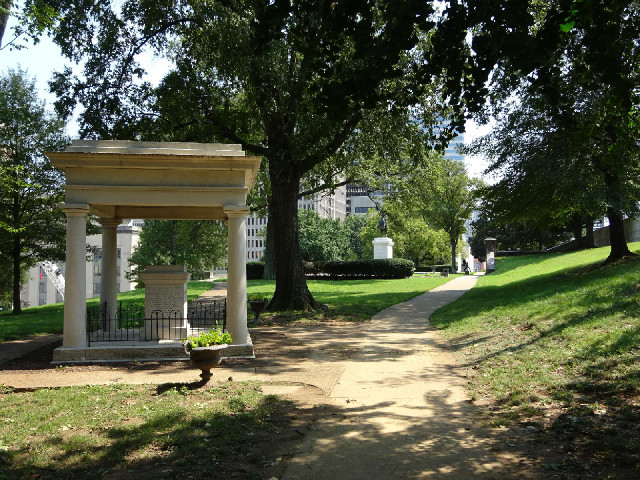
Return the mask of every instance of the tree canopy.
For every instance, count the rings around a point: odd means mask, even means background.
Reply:
[[[422,124],[423,142],[431,147],[452,137],[454,130],[463,128],[465,110],[473,110],[483,103],[485,81],[500,56],[512,57],[523,69],[543,56],[542,43],[554,45],[560,33],[557,27],[540,30],[544,42],[531,42],[530,33],[535,19],[526,2],[507,0],[460,2],[426,2],[422,0],[277,1],[223,0],[208,2],[133,1],[52,0],[45,2],[59,13],[51,32],[65,55],[74,62],[84,61],[84,74],[76,79],[70,70],[58,73],[52,84],[60,111],[69,114],[78,102],[84,107],[80,117],[83,137],[162,140],[169,132],[173,140],[211,141],[216,140],[242,143],[251,153],[265,156],[269,183],[268,196],[269,224],[279,236],[273,247],[276,287],[270,309],[311,308],[318,306],[306,286],[298,243],[297,200],[303,178],[313,172],[317,178],[326,178],[348,145],[358,145],[358,135],[385,118],[407,118],[407,112]],[[170,57],[175,66],[156,89],[146,81],[137,57],[144,51]],[[451,128],[438,131],[436,127],[446,117]],[[467,41],[467,32],[473,31],[472,50]],[[27,5],[39,5],[44,0],[28,0]]]
[[[573,219],[606,214],[610,221],[611,261],[630,254],[624,236],[623,217],[637,213],[640,196],[640,93],[637,88],[640,78],[639,46],[640,30],[640,6],[634,1],[581,0],[573,3],[560,26],[561,36],[556,46],[548,52],[548,61],[539,64],[528,77],[518,76],[507,67],[495,71],[491,113],[498,118],[498,128],[479,147],[495,160],[491,168],[504,173],[503,180],[490,190],[491,199],[499,209],[511,217],[561,224]],[[563,1],[541,4],[535,28],[544,29],[557,24]]]
[[[64,200],[62,173],[52,166],[43,152],[63,149],[69,141],[64,134],[64,122],[46,111],[44,104],[38,97],[33,79],[29,78],[25,71],[10,71],[0,78],[0,255],[3,259],[9,259],[12,267],[12,280],[11,285],[14,314],[21,313],[20,289],[23,272],[41,260],[63,260],[65,256],[66,219],[64,214],[56,206]]]
[[[132,268],[129,276],[140,283],[140,275],[148,265],[186,265],[190,273],[196,276],[204,272],[208,272],[214,266],[222,265],[226,262],[227,244],[227,227],[220,221],[196,221],[152,220],[145,222],[140,235],[140,242],[129,259]]]

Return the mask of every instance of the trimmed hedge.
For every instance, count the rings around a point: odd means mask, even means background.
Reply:
[[[450,270],[451,272],[451,266],[450,264],[447,264],[443,265],[430,265],[418,267],[416,268],[416,272],[442,272],[445,268]]]
[[[305,272],[311,276],[317,276],[321,278],[344,279],[393,279],[406,278],[412,276],[414,269],[414,265],[412,261],[406,259],[396,258],[394,259],[385,259],[346,261],[318,262],[314,263],[310,262],[305,262]]]
[[[264,274],[264,262],[248,262],[246,265],[246,273],[247,279],[262,279]]]

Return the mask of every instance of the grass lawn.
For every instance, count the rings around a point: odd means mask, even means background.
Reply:
[[[415,297],[453,279],[455,274],[448,278],[437,276],[415,275],[409,278],[388,280],[344,280],[340,281],[318,280],[308,280],[308,286],[315,299],[324,304],[328,305],[329,309],[321,312],[264,312],[260,317],[268,322],[275,321],[282,322],[297,321],[312,322],[324,320],[361,321],[369,318],[388,307]],[[275,281],[269,280],[248,280],[248,295],[271,298],[275,289]]]
[[[290,414],[296,410],[288,401],[264,395],[259,384],[252,382],[225,382],[215,386],[192,389],[185,385],[88,386],[18,392],[0,385],[0,479],[39,478],[145,478],[261,478],[267,467],[276,464],[292,439],[297,441],[300,435],[290,431]]]
[[[487,404],[496,424],[507,424],[515,420],[533,421],[574,434],[583,447],[593,449],[594,458],[640,467],[640,441],[638,426],[640,417],[640,257],[606,266],[601,265],[610,251],[607,247],[582,252],[505,258],[498,259],[496,272],[480,279],[476,287],[455,302],[437,311],[430,320],[452,344],[462,365],[467,368],[472,393],[478,402]],[[640,252],[640,242],[630,245],[631,251]],[[599,432],[600,436],[589,437],[589,432]]]
[[[347,321],[367,319],[389,306],[407,300],[436,287],[451,279],[442,277],[415,276],[407,279],[391,280],[319,281],[308,281],[309,287],[319,301],[329,305],[330,309],[322,312],[301,312],[266,313],[261,316],[268,321],[314,321],[332,319],[338,319]],[[31,335],[40,335],[63,332],[63,303],[39,307],[25,308],[22,315],[14,316],[9,312],[0,312],[0,341],[22,338]],[[248,294],[271,297],[275,289],[275,281],[265,280],[249,280],[248,285]],[[214,284],[204,281],[191,281],[188,285],[188,299],[192,300],[211,288]],[[118,300],[124,303],[134,303],[142,305],[144,301],[144,288],[118,294]],[[99,298],[87,299],[87,305],[98,305]]]
[[[24,308],[22,314],[17,316],[12,315],[10,311],[0,313],[0,341],[4,341],[21,338],[32,335],[43,335],[63,332],[63,304],[54,304],[38,307]],[[192,300],[211,288],[214,284],[204,281],[190,281],[188,285],[188,299]],[[118,294],[118,300],[125,304],[130,303],[144,304],[144,288]],[[87,306],[99,304],[99,298],[87,299]]]

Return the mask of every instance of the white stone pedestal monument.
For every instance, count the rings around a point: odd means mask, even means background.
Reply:
[[[486,250],[486,273],[492,273],[495,269],[495,255],[497,244],[497,239],[489,237],[484,239]]]
[[[373,247],[374,259],[389,259],[393,258],[393,248],[394,242],[390,238],[386,237],[379,237],[372,240]]]
[[[186,265],[173,265],[171,266],[148,266],[141,276],[145,286],[145,334],[147,339],[151,338],[155,339],[184,338],[189,335],[187,319],[187,283],[191,276],[186,270]]]

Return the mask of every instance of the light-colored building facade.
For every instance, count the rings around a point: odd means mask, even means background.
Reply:
[[[298,208],[302,210],[311,210],[316,212],[320,217],[343,220],[347,217],[347,186],[341,186],[332,194],[320,195],[316,195],[309,197],[303,197],[298,200]],[[255,213],[247,217],[247,230],[246,237],[247,245],[246,249],[247,253],[247,261],[262,261],[264,256],[266,246],[265,241],[266,236],[267,218],[259,216]],[[221,272],[221,269],[216,269],[215,272]]]
[[[122,222],[117,229],[117,288],[119,293],[135,289],[135,283],[128,280],[125,275],[130,271],[129,259],[139,242],[139,235],[143,222],[136,220]],[[63,302],[63,298],[51,279],[42,265],[38,264],[28,271],[29,279],[22,287],[21,298],[23,305],[33,307]],[[90,254],[90,259],[87,264],[85,280],[87,298],[100,297],[102,254],[102,235],[92,235],[87,237],[87,244],[93,248],[94,253]],[[58,262],[54,274],[65,275],[65,262]]]

